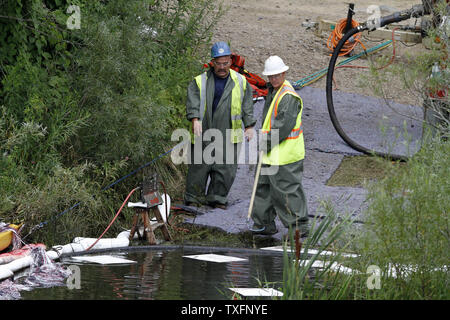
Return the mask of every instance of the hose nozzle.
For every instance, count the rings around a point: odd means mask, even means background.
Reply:
[[[427,14],[430,14],[430,10],[427,9],[427,7],[421,4],[418,4],[409,9],[396,12],[390,15],[382,17],[372,20],[368,21],[365,25],[365,29],[372,31],[378,28],[386,26],[386,25],[406,20],[412,18],[417,18]]]

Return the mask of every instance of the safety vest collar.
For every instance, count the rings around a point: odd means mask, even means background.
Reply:
[[[271,113],[269,120],[268,126],[264,126],[265,122],[263,125],[262,131],[267,133],[271,130],[272,124],[276,117],[278,113],[278,107],[279,103],[286,94],[291,94],[295,96],[300,99],[302,99],[300,97],[292,86],[289,82],[290,81],[285,80],[283,84],[278,90],[273,99],[270,107],[267,113]],[[291,132],[290,136],[289,137],[293,138],[298,137],[299,134],[293,133]],[[294,128],[294,130],[298,130],[296,129]]]
[[[297,116],[296,123],[294,127],[286,138],[278,144],[274,146],[268,154],[264,154],[262,160],[264,164],[275,165],[284,165],[298,161],[304,158],[305,152],[303,137],[303,133],[301,116],[302,112],[302,102],[301,98],[286,80],[282,87],[276,93],[271,103],[262,127],[262,131],[266,133],[270,132],[272,128],[272,124],[277,114],[278,105],[282,99],[287,94],[292,95],[299,99],[301,105],[300,110]]]
[[[231,91],[231,122],[232,126],[231,143],[237,143],[242,142],[243,137],[242,130],[242,105],[245,93],[246,87],[246,81],[244,76],[231,69],[230,70],[230,77],[234,86]],[[213,71],[206,71],[195,78],[197,85],[199,89],[200,101],[200,121],[202,121],[205,115],[207,103],[206,102],[206,91],[208,76],[212,76],[207,73]]]

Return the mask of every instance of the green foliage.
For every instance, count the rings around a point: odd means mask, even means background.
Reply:
[[[438,16],[448,16],[448,3],[444,0],[436,1],[433,18],[439,21],[434,28],[430,22],[430,26],[426,29],[427,37],[423,39],[424,50],[416,50],[407,53],[400,59],[396,59],[393,64],[389,64],[390,54],[378,58],[371,62],[370,74],[362,78],[363,86],[371,88],[376,95],[383,97],[389,106],[387,99],[393,99],[386,94],[391,82],[393,78],[402,85],[405,92],[417,101],[417,105],[423,105],[425,117],[417,120],[425,120],[426,124],[431,127],[443,137],[450,138],[450,98],[448,94],[450,79],[450,62],[448,58],[448,49],[450,45],[450,29],[447,25],[442,28]],[[439,66],[440,73],[432,75],[432,69],[434,65]],[[422,19],[433,19],[428,16]]]
[[[99,190],[170,148],[170,131],[184,124],[184,102],[187,83],[201,71],[201,61],[205,57],[212,26],[223,11],[216,1],[163,1],[18,0],[0,2],[0,170],[0,219],[8,222],[25,221],[29,230],[35,223],[51,220],[55,231],[35,233],[36,238],[52,241],[70,241],[74,234],[92,236],[99,233],[129,191],[142,179],[143,172],[104,192]],[[169,190],[178,192],[183,169],[163,160],[153,166],[163,177]],[[71,3],[80,7],[80,29],[69,29],[66,24],[70,15],[66,10]],[[71,213],[56,219],[52,218],[81,200],[83,204],[78,206]],[[110,232],[119,230],[113,227]]]
[[[76,108],[75,95],[69,91],[66,78],[57,75],[49,76],[44,69],[32,64],[27,53],[18,57],[17,63],[13,66],[6,68],[7,76],[2,80],[5,105],[0,108],[4,119],[4,140],[2,139],[1,151],[19,165],[29,169],[33,167],[32,172],[37,168],[43,172],[47,172],[64,159],[64,150],[70,137],[74,136],[80,128],[86,125],[87,112]]]
[[[350,293],[351,288],[349,285],[353,279],[354,274],[346,275],[342,271],[343,266],[339,267],[339,263],[343,261],[341,254],[348,246],[350,240],[345,240],[344,236],[352,225],[350,217],[339,219],[331,206],[327,203],[323,203],[323,207],[326,212],[326,217],[320,221],[314,218],[311,228],[310,235],[302,245],[302,251],[305,252],[300,254],[300,260],[295,260],[295,245],[294,236],[291,231],[290,238],[291,247],[289,256],[287,247],[284,254],[283,285],[282,283],[283,300],[326,299],[347,299]],[[331,251],[336,253],[330,256],[323,257],[324,251]],[[321,268],[313,266],[315,264],[322,264]],[[311,253],[310,249],[316,249],[316,253]]]
[[[327,218],[312,227],[312,233],[303,246],[305,251],[309,248],[318,248],[319,252],[325,250],[336,251],[336,255],[326,260],[331,263],[338,262],[354,270],[353,274],[334,273],[330,268],[316,269],[311,268],[313,263],[319,259],[319,255],[301,255],[299,259],[309,259],[308,263],[303,262],[299,264],[293,260],[294,250],[285,255],[283,287],[284,299],[448,299],[449,274],[448,269],[450,241],[450,222],[449,218],[450,206],[449,196],[450,192],[450,162],[448,158],[450,151],[450,143],[436,138],[432,139],[427,137],[421,150],[400,170],[397,165],[383,162],[386,166],[386,177],[368,186],[368,209],[364,212],[365,224],[359,227],[353,224],[349,229],[351,221],[337,222],[333,208],[328,207]],[[370,276],[369,265],[380,269],[380,288],[369,288]],[[360,257],[344,260],[341,253],[347,251],[355,251]]]
[[[83,133],[79,142],[84,153],[91,154],[93,158],[109,161],[113,158],[134,156],[133,161],[140,162],[163,151],[160,141],[169,141],[171,130],[182,125],[184,121],[184,103],[187,84],[199,70],[198,57],[204,54],[200,44],[208,40],[213,17],[217,20],[217,13],[213,13],[214,3],[203,1],[160,1],[154,2],[114,1],[105,6],[100,13],[90,10],[84,17],[84,27],[81,31],[86,46],[76,51],[76,71],[80,74],[76,78],[75,84],[82,96],[82,107],[91,110],[91,124]],[[101,19],[103,15],[115,17],[107,20]],[[91,140],[99,142],[92,146]],[[110,153],[113,148],[117,154]]]
[[[448,268],[450,240],[450,223],[449,219],[450,205],[449,197],[450,191],[450,184],[448,180],[450,173],[450,163],[448,156],[450,149],[450,143],[427,140],[420,152],[409,161],[406,169],[399,171],[391,169],[391,173],[379,183],[371,186],[368,197],[370,204],[367,214],[366,228],[361,240],[365,266],[376,265],[380,267],[384,275],[382,282],[386,286],[374,293],[377,298],[425,299],[448,299]],[[394,273],[397,278],[391,278]]]
[[[449,203],[450,185],[448,180],[450,163],[448,157],[450,150],[448,139],[450,135],[449,95],[437,95],[438,90],[448,91],[450,68],[448,57],[449,37],[449,29],[440,27],[440,22],[426,30],[428,37],[423,40],[426,49],[413,55],[407,55],[389,67],[380,71],[375,68],[386,63],[382,58],[373,67],[369,80],[372,88],[376,88],[378,94],[386,98],[384,90],[389,83],[390,74],[396,75],[402,82],[405,90],[420,103],[423,101],[425,126],[421,150],[411,158],[401,171],[392,166],[387,168],[388,172],[385,178],[369,188],[367,219],[364,230],[358,242],[362,258],[356,266],[363,272],[370,265],[377,265],[382,271],[381,290],[367,290],[364,280],[355,285],[355,297],[378,299],[448,299],[448,268],[450,240],[449,223]],[[437,1],[433,18],[447,15],[448,5],[445,1]],[[439,66],[441,73],[432,75],[432,66]],[[433,112],[431,117],[426,113],[427,109]],[[429,127],[433,129],[430,135]]]
[[[65,25],[67,17],[64,13],[69,1],[61,1],[18,0],[14,1],[3,1],[0,5],[1,10],[0,25],[0,70],[5,73],[4,68],[15,63],[20,55],[24,53],[29,53],[33,58],[33,62],[44,67],[51,67],[56,65],[61,68],[67,67],[70,63],[72,41],[70,32],[68,33]]]

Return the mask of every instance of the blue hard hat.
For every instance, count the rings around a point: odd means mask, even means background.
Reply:
[[[227,43],[220,41],[222,42],[218,42],[214,43],[211,49],[211,56],[212,58],[216,58],[222,56],[226,56],[231,55],[231,52],[229,47],[227,44]]]

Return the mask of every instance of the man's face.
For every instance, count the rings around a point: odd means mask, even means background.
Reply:
[[[213,64],[214,72],[219,78],[225,78],[228,76],[231,64],[231,57],[229,56],[223,56],[221,57],[217,57],[212,60]]]
[[[285,80],[285,72],[282,73],[268,76],[268,78],[270,82],[275,89],[279,89],[281,87]]]

